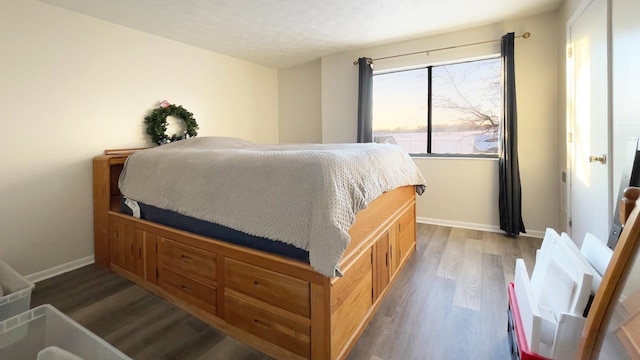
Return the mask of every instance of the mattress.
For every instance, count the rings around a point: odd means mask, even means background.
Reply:
[[[189,138],[188,139],[137,152],[128,157],[120,176],[118,186],[123,196],[163,209],[228,227],[254,236],[277,240],[308,251],[310,265],[321,274],[332,277],[341,275],[337,265],[350,240],[349,230],[358,212],[384,193],[405,185],[415,185],[419,194],[424,189],[425,181],[415,163],[400,146],[388,144],[302,144],[262,145],[235,138],[217,137]]]
[[[255,236],[214,223],[195,218],[139,202],[137,202],[140,209],[140,218],[145,220],[208,237],[234,244],[247,247],[304,262],[309,264],[309,253],[304,250],[283,242]],[[133,215],[132,209],[126,205],[124,197],[121,197],[120,207],[122,213]]]

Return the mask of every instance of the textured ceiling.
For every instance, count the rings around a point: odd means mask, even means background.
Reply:
[[[40,1],[128,27],[273,68],[284,68],[304,63],[326,55],[376,45],[484,25],[533,15],[557,9],[563,0],[326,0],[95,0],[40,0]]]

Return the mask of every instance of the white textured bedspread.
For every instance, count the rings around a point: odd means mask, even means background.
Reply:
[[[324,276],[339,276],[337,265],[350,240],[348,231],[355,220],[356,213],[383,193],[404,185],[415,185],[420,194],[424,188],[425,180],[408,154],[400,146],[388,144],[330,144],[260,145],[234,138],[214,137],[198,137],[172,143],[135,153],[128,158],[119,180],[119,187],[124,196],[153,206],[222,225],[252,235],[285,242],[308,251],[311,266]]]

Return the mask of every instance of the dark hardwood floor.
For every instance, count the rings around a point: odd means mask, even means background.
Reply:
[[[527,237],[509,238],[495,233],[419,224],[417,250],[390,290],[389,294],[349,356],[348,360],[411,359],[509,359],[509,348],[506,330],[506,312],[507,306],[506,285],[513,280],[515,258],[524,258],[530,271],[533,266],[535,249],[539,248],[541,240]],[[134,359],[268,359],[270,358],[221,333],[147,291],[116,275],[95,265],[90,265],[37,283],[32,295],[32,307],[42,304],[51,304]]]

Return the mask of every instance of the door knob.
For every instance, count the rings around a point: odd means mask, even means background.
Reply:
[[[596,161],[601,163],[604,164],[606,163],[606,154],[602,154],[601,156],[589,156],[589,162],[596,162]]]

